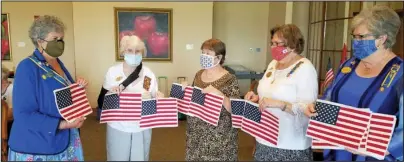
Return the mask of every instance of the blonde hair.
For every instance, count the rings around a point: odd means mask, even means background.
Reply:
[[[365,9],[361,11],[358,15],[354,17],[352,21],[351,28],[352,31],[359,26],[363,24],[365,24],[368,30],[377,37],[381,36],[382,35],[387,35],[387,38],[385,44],[384,43],[385,48],[392,48],[396,41],[396,35],[397,35],[401,25],[401,21],[398,15],[394,10],[389,7],[382,5],[377,5],[369,9]]]
[[[120,55],[123,55],[126,49],[131,49],[136,50],[134,49],[142,51],[143,56],[145,56],[147,52],[147,50],[145,44],[138,36],[133,35],[131,36],[123,36],[121,40],[120,41],[120,46],[119,51]]]
[[[2,65],[2,70],[1,79],[3,80],[7,80],[9,76],[10,72],[8,68],[7,68]]]

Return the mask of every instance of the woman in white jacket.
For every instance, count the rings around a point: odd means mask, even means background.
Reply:
[[[148,99],[158,97],[163,97],[161,93],[158,91],[158,87],[155,75],[150,69],[142,64],[142,57],[146,52],[146,48],[144,42],[139,37],[132,35],[134,36],[124,36],[120,42],[120,54],[124,55],[124,62],[115,65],[109,68],[104,81],[103,88],[109,91],[120,93],[121,92],[137,92],[142,93],[142,99]],[[120,122],[112,122],[107,124],[107,133],[106,137],[107,149],[107,161],[149,161],[149,154],[152,131],[151,129],[141,129],[139,126],[139,122],[129,122],[124,121]],[[130,77],[131,82],[126,84],[121,83],[129,77]],[[131,75],[133,73],[136,75]]]

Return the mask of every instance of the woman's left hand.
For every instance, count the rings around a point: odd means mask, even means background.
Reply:
[[[266,109],[264,108],[279,108],[283,106],[283,103],[277,100],[276,100],[269,98],[263,97],[265,98],[262,98],[259,102],[259,109],[262,111]]]
[[[211,85],[210,85],[201,91],[203,92],[201,93],[210,93],[218,95],[223,96],[223,93]]]
[[[78,78],[76,82],[77,83],[82,86],[85,87],[89,84],[88,83],[85,79],[81,78]]]

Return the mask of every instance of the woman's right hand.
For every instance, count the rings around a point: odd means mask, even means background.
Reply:
[[[308,117],[312,117],[317,115],[316,111],[315,110],[315,105],[313,103],[309,103],[311,104],[308,104],[304,111],[304,114]]]
[[[254,93],[253,91],[249,91],[244,97],[244,99],[252,102],[257,103],[259,99],[259,96]]]
[[[112,87],[110,91],[115,92],[113,93],[118,93],[118,94],[122,92],[123,90],[123,86],[119,85],[118,86]]]
[[[83,117],[81,117],[76,119],[72,122],[70,122],[70,123],[65,120],[61,121],[59,125],[59,129],[66,129],[75,128],[79,128],[83,125],[84,121],[87,118]]]

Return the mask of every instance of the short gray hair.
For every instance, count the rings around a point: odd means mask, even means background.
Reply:
[[[2,65],[1,69],[2,67],[1,72],[2,70],[1,79],[3,80],[7,80],[9,76],[10,72],[8,68],[7,68]]]
[[[382,35],[387,35],[387,39],[384,45],[386,49],[394,47],[393,46],[396,42],[396,36],[398,33],[401,25],[401,21],[398,15],[394,10],[389,7],[382,5],[377,5],[369,9],[365,9],[361,11],[358,15],[353,18],[351,28],[352,31],[360,25],[365,24],[368,30],[377,37],[381,36]]]
[[[56,16],[44,15],[45,16],[41,16],[34,21],[31,26],[29,32],[29,36],[36,48],[37,46],[37,41],[45,39],[49,33],[54,32],[60,33],[64,33],[65,27],[64,23],[57,17]]]

